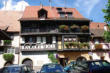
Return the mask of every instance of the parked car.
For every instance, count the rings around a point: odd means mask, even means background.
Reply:
[[[110,73],[110,63],[104,60],[97,60],[95,61],[86,61],[75,63],[77,64],[73,66],[73,69],[71,69],[70,73]]]
[[[28,66],[26,65],[11,65],[9,66],[3,67],[0,73],[34,73],[32,69]]]
[[[66,73],[63,68],[60,64],[56,64],[51,63],[43,65],[40,71],[36,73]]]
[[[70,72],[71,68],[72,70],[73,65],[75,65],[75,61],[71,61],[69,64],[64,67],[64,69],[66,72]]]

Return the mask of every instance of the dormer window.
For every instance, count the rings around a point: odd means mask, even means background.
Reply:
[[[58,12],[62,12],[62,8],[57,8],[57,10]]]
[[[66,12],[66,13],[68,17],[72,17],[73,13],[72,15],[72,12]]]
[[[47,11],[44,9],[42,9],[38,11],[38,18],[42,19],[46,19],[47,17]]]
[[[59,12],[61,18],[65,18],[65,12]]]

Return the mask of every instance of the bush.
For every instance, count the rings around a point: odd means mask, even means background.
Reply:
[[[102,49],[102,44],[95,44],[95,49],[97,50],[98,49]]]
[[[68,31],[69,29],[70,28],[66,25],[60,25],[59,27],[61,31]]]
[[[13,61],[14,59],[14,55],[12,54],[3,54],[3,57],[5,61]]]
[[[84,26],[81,26],[81,30],[85,32],[86,31],[90,28],[86,25],[82,25]]]

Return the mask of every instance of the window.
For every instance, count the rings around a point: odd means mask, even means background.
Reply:
[[[46,42],[46,37],[37,37],[37,43],[40,43],[45,44]]]
[[[65,17],[65,13],[60,13],[60,17],[64,18]]]
[[[47,11],[44,9],[40,9],[42,10],[38,11],[38,18],[42,18],[41,19],[43,18],[47,18]]]
[[[0,50],[0,54],[3,54],[4,53],[4,49],[2,47]]]
[[[52,36],[47,36],[46,39],[46,43],[48,44],[52,44]]]
[[[67,15],[68,17],[72,17],[72,12],[68,12]]]
[[[57,8],[57,11],[60,12],[62,11],[62,8]]]
[[[25,43],[36,43],[36,37],[32,37],[34,36],[30,37],[32,36],[29,37],[25,37]]]
[[[11,48],[9,48],[8,50],[7,48],[7,53],[15,53],[15,49]]]

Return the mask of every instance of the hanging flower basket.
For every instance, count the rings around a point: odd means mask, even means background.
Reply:
[[[69,31],[69,27],[66,25],[60,25],[59,28],[61,32],[68,32]]]
[[[70,28],[72,32],[77,32],[78,31],[80,27],[78,25],[74,24],[70,27]]]
[[[82,33],[83,32],[87,32],[89,29],[90,28],[86,25],[85,25],[81,26]]]

